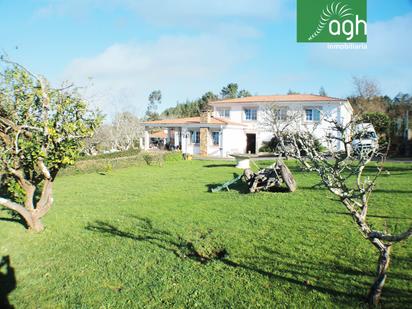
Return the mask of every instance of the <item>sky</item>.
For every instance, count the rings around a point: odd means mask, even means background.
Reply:
[[[219,92],[221,88],[231,82],[237,82],[241,88],[260,95],[285,94],[290,89],[304,93],[317,93],[322,85],[330,97],[346,97],[353,94],[352,76],[367,77],[377,82],[383,94],[393,96],[400,92],[412,93],[412,0],[368,0],[368,50],[330,50],[322,43],[296,43],[296,0],[89,0],[0,0],[0,53],[49,79],[55,85],[69,81],[82,88],[82,92],[94,107],[98,107],[111,119],[116,112],[130,111],[138,115],[144,115],[150,91],[160,89],[163,96],[161,110],[187,100],[197,98],[207,91]]]

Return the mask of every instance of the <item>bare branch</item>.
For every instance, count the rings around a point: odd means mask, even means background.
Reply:
[[[412,228],[411,226],[408,230],[400,234],[394,235],[387,234],[377,231],[373,231],[369,233],[369,238],[374,238],[386,241],[393,242],[399,242],[407,239],[411,237],[412,235]]]

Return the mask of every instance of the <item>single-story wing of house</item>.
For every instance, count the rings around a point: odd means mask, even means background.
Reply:
[[[288,95],[256,96],[221,100],[210,102],[211,110],[203,113],[200,117],[169,119],[144,122],[145,129],[144,146],[145,150],[150,148],[150,130],[158,129],[163,130],[167,135],[167,143],[173,147],[181,149],[183,153],[206,156],[226,157],[234,153],[258,153],[261,146],[273,137],[273,133],[261,124],[265,116],[265,111],[268,106],[276,106],[279,112],[279,121],[287,121],[288,114],[299,112],[302,116],[299,121],[302,128],[316,124],[316,128],[313,132],[315,136],[321,140],[328,134],[329,123],[321,115],[328,115],[328,120],[332,119],[344,124],[352,118],[353,110],[348,100],[323,96],[302,94]]]

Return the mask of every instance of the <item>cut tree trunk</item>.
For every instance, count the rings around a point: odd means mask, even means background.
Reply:
[[[284,181],[290,192],[295,192],[297,188],[297,184],[295,179],[289,169],[286,165],[282,160],[279,160],[279,164],[281,173],[281,175]]]
[[[377,275],[375,281],[372,286],[370,290],[368,298],[370,305],[375,306],[379,304],[382,292],[386,279],[387,275],[386,273],[388,269],[390,262],[390,256],[391,246],[385,246],[385,249],[381,250],[378,262]]]

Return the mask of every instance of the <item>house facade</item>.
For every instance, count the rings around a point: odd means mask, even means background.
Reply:
[[[329,129],[330,125],[324,118],[333,119],[342,123],[346,123],[350,121],[353,111],[349,102],[344,99],[313,95],[291,95],[255,96],[222,100],[209,103],[213,110],[204,113],[199,117],[176,119],[168,119],[157,121],[145,122],[145,134],[144,149],[150,149],[149,131],[158,128],[167,134],[167,142],[174,147],[181,149],[183,153],[206,156],[226,157],[232,154],[258,153],[261,146],[273,137],[273,132],[266,128],[263,123],[268,106],[275,106],[279,113],[279,121],[287,121],[289,114],[298,114],[302,115],[297,121],[302,130],[312,127],[314,135],[321,140],[328,134],[332,134]]]

